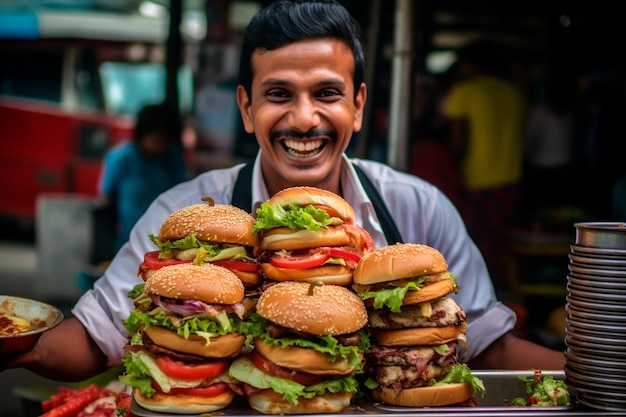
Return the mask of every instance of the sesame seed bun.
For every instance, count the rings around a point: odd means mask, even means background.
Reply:
[[[415,407],[429,407],[444,406],[462,403],[473,397],[473,391],[471,385],[466,383],[452,383],[426,387],[421,387],[406,389],[402,389],[398,392],[392,388],[380,386],[375,389],[370,391],[373,400],[391,405]]]
[[[182,239],[193,234],[200,240],[209,242],[238,244],[244,246],[254,246],[258,244],[258,237],[251,232],[255,220],[250,214],[232,205],[213,204],[194,204],[178,210],[171,214],[163,221],[158,238],[162,241],[169,241]]]
[[[241,302],[244,296],[244,287],[240,279],[230,270],[209,263],[201,266],[190,264],[180,264],[163,267],[153,272],[147,279],[144,289],[145,293],[171,298],[200,300],[208,303],[227,304],[233,304]]]
[[[316,335],[339,335],[351,333],[361,329],[367,322],[367,313],[363,302],[355,293],[344,287],[333,285],[318,285],[301,282],[284,281],[271,286],[261,294],[256,306],[257,313],[263,317],[275,323],[284,327]]]
[[[435,274],[447,271],[448,265],[442,254],[437,250],[427,245],[406,243],[397,243],[397,244],[385,246],[364,255],[354,271],[354,283],[368,285],[408,278]]]
[[[329,191],[314,187],[304,186],[285,188],[278,192],[268,200],[268,204],[276,204],[285,207],[292,203],[300,206],[317,205],[322,205],[330,207],[335,210],[345,223],[354,223],[354,211],[347,201],[338,195]]]

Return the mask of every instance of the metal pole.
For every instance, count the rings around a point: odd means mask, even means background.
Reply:
[[[408,163],[408,140],[410,107],[410,93],[412,89],[411,79],[412,57],[412,6],[413,0],[396,0],[394,43],[394,51],[392,65],[390,108],[389,123],[388,164],[397,169],[406,171]]]
[[[367,49],[369,56],[366,57],[365,82],[368,87],[368,93],[366,105],[364,111],[362,128],[359,134],[359,138],[356,155],[364,159],[367,155],[368,146],[371,142],[370,132],[371,130],[371,119],[373,107],[375,100],[375,92],[374,81],[376,66],[376,61],[378,58],[378,42],[380,31],[381,0],[372,0],[370,10],[371,19],[368,30]]]
[[[182,37],[180,27],[182,16],[182,0],[172,0],[170,3],[169,32],[166,44],[166,101],[176,108],[179,108],[179,94],[177,81],[178,71],[181,65],[182,57]]]

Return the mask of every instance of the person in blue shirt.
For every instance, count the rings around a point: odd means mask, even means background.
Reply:
[[[187,173],[181,141],[182,126],[180,117],[176,109],[165,103],[148,105],[142,108],[138,114],[132,140],[122,142],[108,152],[104,160],[104,168],[99,182],[100,192],[110,203],[115,205],[118,228],[115,232],[114,245],[114,254],[128,240],[130,231],[137,221],[144,213],[152,201],[162,192],[187,179]]]

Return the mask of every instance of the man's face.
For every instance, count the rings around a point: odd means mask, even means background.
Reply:
[[[343,42],[332,39],[316,39],[297,42],[272,51],[257,50],[252,56],[253,79],[250,98],[241,85],[238,89],[238,100],[246,132],[255,134],[262,152],[262,163],[265,180],[271,193],[285,187],[297,185],[311,185],[325,188],[338,192],[340,159],[348,145],[353,132],[361,129],[362,113],[366,97],[365,85],[361,85],[355,99],[353,80],[354,61],[349,47]]]

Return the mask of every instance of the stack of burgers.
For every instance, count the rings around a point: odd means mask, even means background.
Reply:
[[[243,390],[251,407],[265,415],[338,413],[348,406],[359,389],[356,374],[362,372],[364,364],[364,352],[369,348],[369,340],[363,329],[367,322],[367,313],[362,300],[346,287],[294,281],[283,281],[270,286],[260,295],[256,308],[260,326],[254,337],[254,349],[250,354],[242,356],[234,361],[229,371],[232,376],[243,383]]]
[[[260,252],[258,256],[264,277],[272,283],[282,281],[320,281],[326,284],[350,286],[352,282],[354,269],[364,253],[373,250],[374,244],[368,232],[354,224],[354,212],[351,206],[341,197],[331,192],[313,187],[292,187],[280,191],[261,205],[256,214],[256,220],[252,230],[259,236]]]
[[[145,279],[153,271],[161,267],[181,263],[192,263],[199,265],[209,262],[229,269],[238,276],[247,289],[252,292],[261,282],[258,263],[253,252],[258,243],[257,237],[252,231],[255,220],[250,214],[232,205],[215,204],[207,197],[207,203],[194,204],[178,210],[167,217],[162,224],[158,236],[150,235],[150,239],[157,246],[158,250],[147,252],[139,269],[139,274]]]
[[[258,280],[257,263],[250,257],[251,247],[256,244],[256,238],[251,232],[253,218],[235,207],[209,204],[196,204],[173,213],[163,222],[158,238],[151,237],[160,250],[147,253],[138,272],[145,282],[136,286],[129,295],[134,301],[134,308],[124,323],[131,337],[124,360],[125,372],[120,380],[132,387],[135,401],[148,410],[182,414],[195,414],[216,411],[229,405],[237,393],[241,393],[238,382],[228,375],[228,369],[233,359],[240,354],[248,333],[246,319],[255,305],[244,297],[245,290]]]
[[[482,382],[473,376],[469,368],[458,361],[457,349],[458,343],[465,343],[466,314],[448,295],[459,290],[455,277],[447,270],[447,263],[439,251],[426,245],[412,244],[396,244],[377,249],[362,258],[355,271],[353,288],[366,303],[368,314],[368,320],[372,345],[367,355],[367,370],[373,379],[369,384],[372,399],[391,405],[421,407],[456,405],[475,405],[474,393],[485,391]]]

